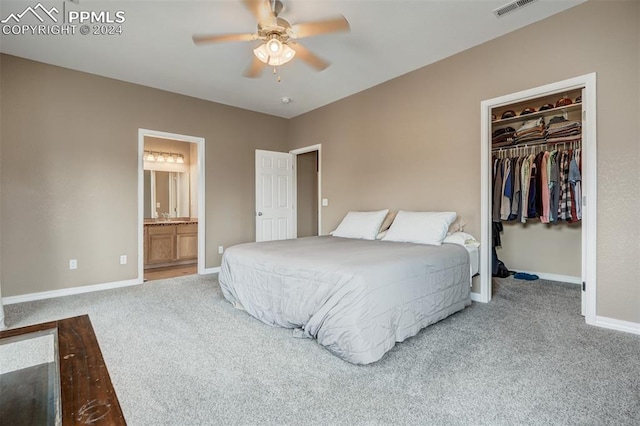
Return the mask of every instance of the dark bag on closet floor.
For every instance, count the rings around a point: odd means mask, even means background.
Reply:
[[[502,261],[498,260],[498,263],[497,272],[492,276],[496,277],[505,278],[510,276],[510,272]]]
[[[498,259],[495,247],[492,250],[493,259],[492,260],[492,276],[495,277],[505,278],[509,276],[510,272],[504,263]]]

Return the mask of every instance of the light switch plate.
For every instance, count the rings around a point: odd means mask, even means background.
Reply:
[[[323,198],[322,201],[322,206],[325,207],[329,205],[329,200],[327,198]]]

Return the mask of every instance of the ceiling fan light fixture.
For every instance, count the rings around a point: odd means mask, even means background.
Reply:
[[[265,63],[267,63],[268,59],[268,55],[263,51],[265,50],[264,45],[260,45],[258,48],[254,49],[254,53],[256,57],[260,60]]]
[[[292,60],[295,55],[295,51],[287,45],[274,38],[273,38],[254,49],[254,55],[262,62],[274,67],[283,65]],[[272,48],[274,44],[278,50],[275,54]]]
[[[283,46],[281,42],[276,38],[273,38],[266,43],[267,49],[269,52],[271,56],[279,56],[281,55],[283,50]]]

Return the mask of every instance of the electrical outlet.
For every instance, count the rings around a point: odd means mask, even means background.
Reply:
[[[77,268],[77,259],[70,259],[69,262],[69,269],[72,270],[76,270]]]
[[[219,246],[218,248],[218,252],[219,254],[223,254],[224,250],[224,247],[223,246]]]
[[[123,265],[127,264],[128,258],[127,260],[127,255],[121,255],[120,258],[120,264]]]

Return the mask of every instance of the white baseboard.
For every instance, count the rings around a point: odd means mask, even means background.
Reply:
[[[553,281],[569,283],[574,284],[581,284],[582,282],[581,276],[579,277],[564,275],[555,274],[540,272],[518,270],[515,272],[520,272],[537,275],[541,279]]]
[[[221,268],[219,267],[212,267],[210,268],[206,268],[204,269],[204,273],[200,275],[206,275],[210,274],[219,273]]]
[[[138,279],[121,281],[76,287],[62,289],[35,293],[31,293],[22,295],[5,297],[2,298],[2,303],[6,305],[26,302],[45,299],[60,297],[78,294],[105,290],[141,284],[144,281]]]
[[[76,287],[35,293],[31,293],[22,295],[5,297],[2,298],[2,303],[6,305],[26,302],[66,296],[105,290],[142,284],[144,280],[138,279],[129,280]],[[215,267],[211,268],[206,268],[203,275],[218,273],[220,271],[220,267]]]
[[[599,316],[596,316],[596,320],[594,325],[604,328],[625,332],[640,335],[640,323],[636,323]]]

